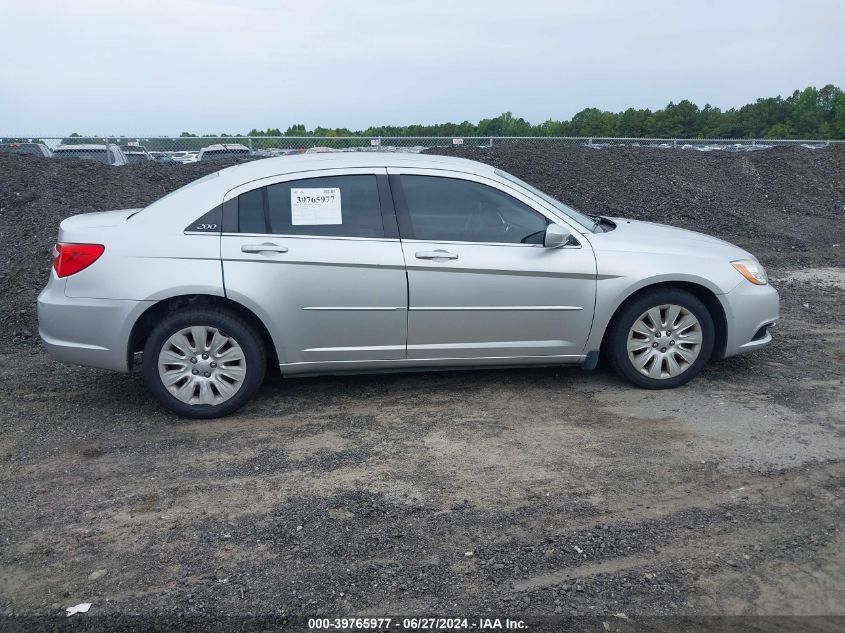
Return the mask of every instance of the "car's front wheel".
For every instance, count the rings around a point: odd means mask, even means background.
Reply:
[[[227,310],[210,306],[184,309],[166,316],[151,332],[144,347],[143,374],[145,382],[150,390],[164,406],[182,416],[193,418],[212,418],[228,415],[243,406],[257,391],[263,380],[266,367],[265,351],[260,338],[253,328],[236,315]]]
[[[697,297],[683,290],[666,288],[647,292],[622,308],[611,324],[606,352],[611,365],[620,375],[640,387],[654,389],[672,388],[685,384],[700,372],[711,356],[715,339],[715,327],[708,309]]]

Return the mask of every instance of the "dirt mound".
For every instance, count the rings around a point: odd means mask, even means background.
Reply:
[[[430,149],[426,153],[456,156],[485,162],[512,173],[578,209],[590,213],[654,221],[708,233],[742,246],[758,256],[764,264],[808,266],[842,265],[845,242],[845,145],[813,150],[801,147],[782,147],[750,152],[700,152],[693,150],[615,146],[597,150],[581,146],[557,146],[547,143],[525,143],[481,148],[461,146]]]
[[[437,148],[429,152],[466,157],[496,165],[528,181],[584,211],[656,221],[710,233],[749,249],[769,265],[809,266],[841,265],[845,231],[842,220],[845,198],[845,146],[819,150],[791,147],[744,153],[702,152],[640,147],[585,148],[526,143],[487,148]],[[33,340],[37,331],[35,299],[46,281],[58,225],[63,218],[80,213],[142,206],[199,177],[226,166],[220,163],[166,164],[152,162],[115,168],[90,161],[54,160],[24,155],[0,155],[0,296],[0,327],[15,340]]]
[[[221,168],[221,162],[208,162],[183,165],[151,162],[135,164],[117,168],[91,161],[46,159],[34,156],[0,154],[0,297],[0,326],[5,334],[16,340],[32,340],[37,332],[35,297],[46,283],[59,224],[64,218],[77,214],[123,208],[141,207],[198,178]]]

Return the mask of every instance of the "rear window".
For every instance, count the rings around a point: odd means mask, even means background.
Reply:
[[[74,158],[90,160],[94,160],[106,163],[108,162],[108,158],[106,150],[94,150],[90,149],[84,150],[70,150],[58,149],[60,150],[55,150],[53,154],[54,158]]]
[[[171,197],[172,196],[177,195],[204,182],[206,182],[219,176],[219,172],[212,172],[171,192],[154,202],[153,204],[156,204]],[[131,217],[143,212],[149,207],[145,207],[129,217]],[[193,229],[185,229],[189,231]]]

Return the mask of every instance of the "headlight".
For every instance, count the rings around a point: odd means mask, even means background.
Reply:
[[[751,259],[732,261],[732,266],[744,277],[749,281],[756,285],[764,285],[768,283],[767,274],[764,268],[757,260]]]

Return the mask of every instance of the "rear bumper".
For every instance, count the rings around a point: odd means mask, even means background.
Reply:
[[[58,279],[52,270],[50,280],[38,298],[37,307],[40,337],[47,352],[56,361],[124,372],[129,372],[128,343],[132,328],[137,319],[153,302],[141,301],[77,298],[66,297],[64,291],[66,279]]]
[[[750,283],[742,282],[731,292],[720,296],[725,310],[727,325],[727,337],[724,358],[749,352],[766,346],[771,343],[772,337],[766,326],[773,326],[779,318],[779,296],[776,290],[769,285],[757,286]]]

